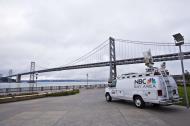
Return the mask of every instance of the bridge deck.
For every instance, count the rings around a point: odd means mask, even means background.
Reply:
[[[97,63],[94,63],[78,65],[69,66],[61,67],[51,68],[49,69],[39,70],[31,72],[20,73],[9,76],[6,77],[12,77],[17,76],[26,75],[34,73],[40,73],[56,71],[68,70],[75,69],[89,68],[96,67],[102,67],[109,66],[110,64],[110,62],[101,62]],[[169,61],[178,60],[179,58],[178,53],[172,53],[174,54],[169,54],[153,56],[154,62]],[[142,57],[138,58],[134,58],[130,59],[117,60],[116,62],[116,65],[134,64],[143,63],[144,63],[144,58]],[[184,57],[182,58],[186,59],[190,59],[190,52],[184,52]]]

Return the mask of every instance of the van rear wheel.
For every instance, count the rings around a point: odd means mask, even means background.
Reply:
[[[136,96],[134,99],[135,106],[138,108],[143,108],[145,106],[145,102],[143,100],[140,96]]]
[[[105,98],[106,96],[106,101],[109,102],[113,101],[112,100],[112,98],[109,93],[106,93]]]

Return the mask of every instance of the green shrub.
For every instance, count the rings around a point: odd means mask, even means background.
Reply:
[[[184,87],[182,86],[178,86],[178,88],[179,96],[183,98],[182,102],[178,104],[181,105],[186,106],[186,104],[184,94]],[[190,86],[187,86],[187,90],[188,96],[189,102],[190,100]]]
[[[26,95],[32,95],[30,96],[17,97],[14,95],[10,95],[12,98],[1,99],[0,102],[1,103],[13,102],[27,100],[39,98],[48,97],[52,97],[63,96],[72,95],[76,94],[80,92],[79,89],[74,89],[76,90],[64,91],[60,92],[56,92],[48,94],[34,95],[31,94],[39,94],[35,92],[31,93],[22,93],[22,95],[21,94],[18,96]]]

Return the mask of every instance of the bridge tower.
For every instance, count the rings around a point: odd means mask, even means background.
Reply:
[[[35,70],[35,62],[31,62],[30,71],[30,72],[34,72]],[[34,79],[35,77],[34,73],[30,73],[30,78],[29,82],[34,83]]]
[[[11,76],[13,72],[13,71],[14,70],[10,69],[8,74],[10,75],[8,76]],[[12,77],[8,77],[8,82],[11,83],[12,81]]]
[[[109,76],[108,86],[113,87],[117,86],[116,85],[116,81],[113,80],[116,79],[117,75],[116,66],[116,60],[115,45],[115,39],[111,37],[109,39],[109,49],[110,63],[110,78]]]
[[[20,83],[21,81],[21,75],[19,73],[16,77],[16,83]]]

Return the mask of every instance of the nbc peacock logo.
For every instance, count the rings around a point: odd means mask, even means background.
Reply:
[[[149,78],[147,81],[147,85],[154,85],[155,87],[156,81],[154,78]]]

